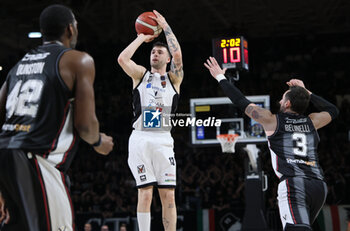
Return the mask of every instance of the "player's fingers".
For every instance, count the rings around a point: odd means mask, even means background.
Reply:
[[[158,11],[154,10],[153,9],[154,14],[158,17],[162,17],[162,16]]]
[[[204,66],[208,69],[210,70],[210,68],[208,64],[204,63]]]
[[[210,59],[211,58],[207,59],[207,64],[210,66],[208,67],[213,67],[213,65]]]
[[[211,61],[215,64],[213,65],[218,65],[218,64],[215,58],[213,56],[212,59],[214,61]]]
[[[225,73],[227,69],[228,68],[224,68],[223,71]]]

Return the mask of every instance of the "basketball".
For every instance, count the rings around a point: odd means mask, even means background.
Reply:
[[[141,34],[142,33],[146,35],[156,35],[161,33],[162,31],[162,29],[155,20],[149,17],[150,16],[156,17],[156,15],[152,12],[145,12],[138,16],[137,20],[136,18],[135,27],[137,34]]]

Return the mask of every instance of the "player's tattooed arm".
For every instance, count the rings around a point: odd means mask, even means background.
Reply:
[[[157,22],[162,28],[164,32],[167,42],[172,58],[171,67],[171,71],[174,75],[176,77],[175,81],[179,81],[176,79],[182,80],[183,76],[183,69],[182,54],[180,45],[175,35],[163,16],[158,12],[154,10],[155,11],[153,11],[156,16],[156,18],[154,18]]]
[[[174,75],[178,78],[183,78],[184,73],[183,71],[183,67],[182,62],[180,65],[176,65],[173,59],[171,62],[171,72],[175,74]]]
[[[173,58],[171,62],[171,70],[177,78],[183,78],[183,70],[182,55],[180,46],[172,30],[168,24],[164,29],[164,33],[166,37],[170,52]]]
[[[164,33],[166,37],[169,48],[171,54],[175,54],[174,53],[179,51],[180,50],[180,46],[172,30],[169,25],[165,25],[167,26],[164,29]]]
[[[247,115],[255,120],[257,120],[263,116],[260,114],[264,113],[262,111],[263,109],[258,106],[254,106],[251,104],[246,108],[245,112]]]
[[[276,127],[277,121],[275,115],[270,112],[272,111],[269,110],[256,105],[256,104],[251,103],[246,107],[245,112],[246,115],[258,122],[265,128],[265,131],[274,131]]]

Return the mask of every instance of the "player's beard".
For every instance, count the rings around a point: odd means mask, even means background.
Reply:
[[[164,64],[165,63],[163,63],[159,61],[155,63],[152,62],[151,65],[151,67],[157,70],[159,70],[163,68]]]
[[[287,110],[286,109],[283,105],[280,105],[280,107],[279,111],[283,113]]]

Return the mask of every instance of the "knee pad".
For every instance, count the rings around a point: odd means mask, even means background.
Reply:
[[[312,229],[309,225],[305,224],[293,224],[287,223],[285,227],[284,231],[312,231]]]

